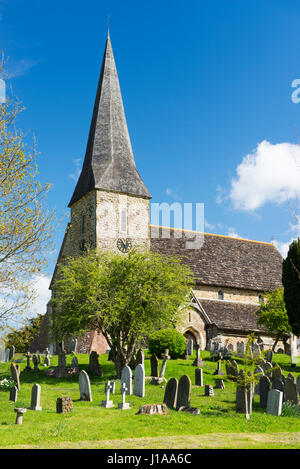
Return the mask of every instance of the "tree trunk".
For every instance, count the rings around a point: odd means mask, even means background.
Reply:
[[[278,334],[276,338],[272,347],[272,350],[275,354],[275,349],[278,342],[280,338],[280,334]]]

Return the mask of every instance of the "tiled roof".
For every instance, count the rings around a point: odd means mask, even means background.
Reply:
[[[258,316],[254,313],[259,309],[259,305],[242,303],[240,302],[230,302],[219,300],[207,300],[199,299],[198,302],[208,317],[211,323],[216,324],[217,327],[221,329],[225,329],[241,331],[257,331],[266,332],[266,330],[263,326],[257,325]]]
[[[183,263],[188,265],[192,271],[195,279],[198,284],[246,289],[260,291],[270,291],[281,285],[282,258],[279,252],[273,244],[254,241],[218,235],[208,234],[204,234],[204,242],[201,248],[195,249],[186,249],[186,244],[187,238],[185,232],[181,238],[174,238],[174,229],[164,229],[164,237],[168,230],[170,233],[170,238],[162,237],[162,232],[160,229],[160,237],[155,238],[151,235],[151,250],[168,255],[173,255],[180,258]]]

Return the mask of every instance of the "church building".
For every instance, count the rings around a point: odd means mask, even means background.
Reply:
[[[69,204],[71,215],[57,261],[57,265],[67,257],[80,255],[87,247],[127,253],[131,248],[148,249],[164,254],[177,256],[193,271],[196,284],[193,289],[191,306],[185,313],[185,319],[180,331],[188,338],[199,344],[201,349],[205,349],[211,341],[217,340],[236,349],[237,342],[246,341],[248,334],[254,332],[256,337],[266,348],[270,348],[274,338],[269,336],[263,327],[257,325],[256,313],[264,294],[281,286],[281,275],[282,257],[273,244],[213,234],[202,234],[203,246],[197,249],[187,249],[187,241],[192,234],[183,230],[180,237],[174,228],[150,226],[149,207],[151,196],[136,167],[127,126],[116,66],[110,39],[108,34],[105,48],[82,170]],[[107,345],[103,335],[91,330],[85,337],[78,338],[72,349],[79,353],[89,353],[94,350],[101,354],[107,351]],[[40,331],[29,348],[32,352],[49,347],[46,330],[51,310],[51,299]],[[51,290],[56,277],[57,267],[55,269],[50,287]]]

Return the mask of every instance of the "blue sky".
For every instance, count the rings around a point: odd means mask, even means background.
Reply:
[[[300,136],[300,105],[292,102],[292,81],[300,77],[300,2],[295,0],[198,0],[151,2],[123,1],[31,0],[0,0],[0,48],[9,59],[8,64],[14,91],[23,101],[27,109],[19,123],[23,130],[29,130],[36,136],[41,154],[39,164],[40,180],[54,184],[47,201],[50,207],[55,207],[58,215],[65,214],[65,218],[55,234],[56,251],[50,261],[47,277],[51,275],[68,217],[68,204],[75,186],[75,177],[83,159],[107,32],[107,15],[110,14],[110,33],[120,81],[130,136],[138,169],[155,202],[203,202],[205,206],[206,231],[276,243],[283,253],[292,239],[300,233],[299,226],[289,207],[300,210],[297,200],[300,195],[300,164],[297,131]]]

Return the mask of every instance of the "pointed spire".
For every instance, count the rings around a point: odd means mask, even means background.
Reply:
[[[108,33],[96,96],[83,167],[69,206],[70,206],[93,189],[99,189],[118,192],[147,198],[151,197],[136,168],[129,135],[124,110],[122,98],[108,29]]]

